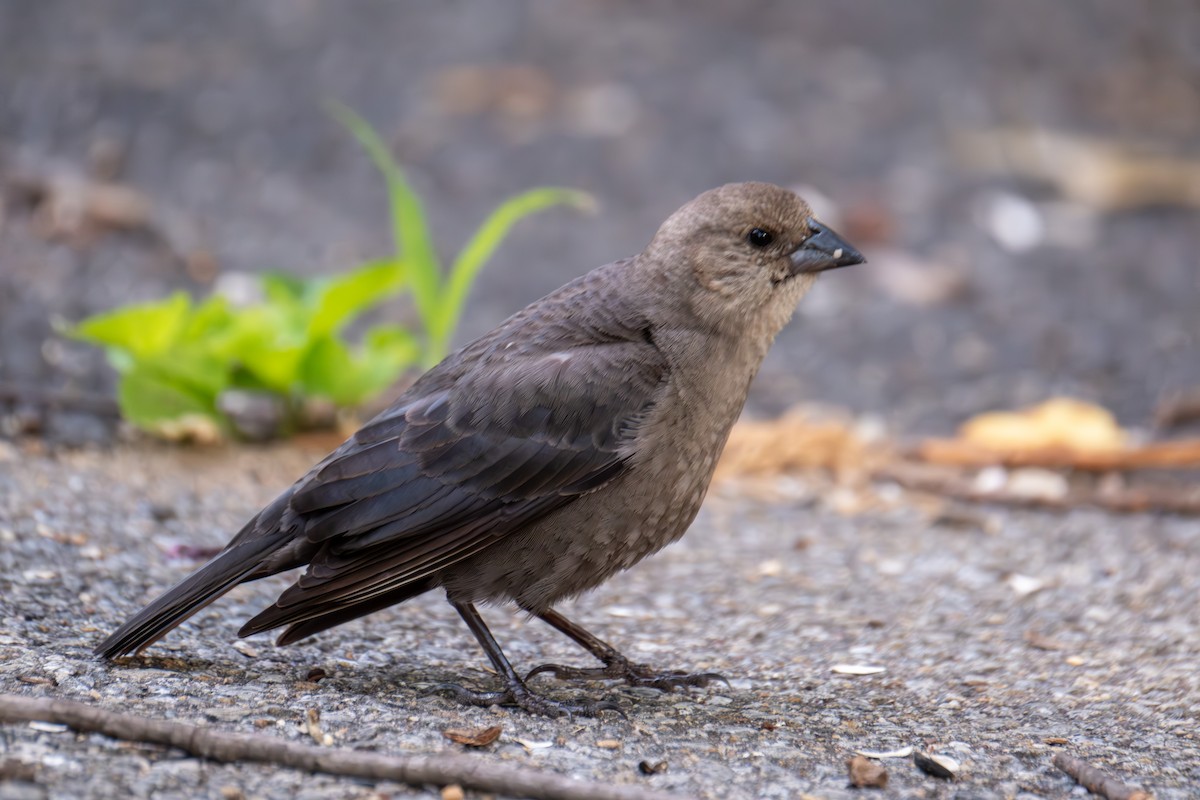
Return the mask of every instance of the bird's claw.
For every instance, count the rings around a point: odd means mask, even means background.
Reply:
[[[657,671],[647,665],[634,663],[622,658],[609,660],[604,667],[582,668],[550,663],[540,665],[531,670],[525,677],[525,682],[540,674],[549,673],[559,680],[599,680],[620,679],[633,686],[654,688],[666,692],[685,687],[705,687],[716,680],[730,686],[728,679],[716,672],[690,673],[680,671]]]
[[[455,683],[441,683],[434,686],[434,691],[447,692],[460,702],[469,705],[488,707],[494,705],[515,705],[528,712],[553,717],[595,717],[604,711],[614,711],[623,718],[627,718],[625,713],[615,701],[607,700],[584,700],[576,702],[558,701],[536,693],[523,686],[510,687],[501,691],[484,691],[472,690]]]

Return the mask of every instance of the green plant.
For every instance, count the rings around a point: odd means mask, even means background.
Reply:
[[[404,272],[416,310],[425,332],[424,366],[432,366],[445,356],[470,290],[479,272],[517,221],[536,212],[557,205],[568,205],[590,211],[595,204],[587,193],[559,188],[537,188],[514,196],[501,203],[479,227],[453,260],[448,271],[444,269],[434,247],[422,204],[376,131],[363,119],[344,106],[333,105],[330,112],[355,136],[386,180],[395,251],[393,264]]]
[[[445,271],[437,256],[421,202],[376,132],[352,111],[339,106],[332,111],[356,138],[385,178],[395,250],[389,257],[361,265],[342,275],[304,280],[277,272],[260,277],[262,300],[239,308],[218,293],[197,304],[182,291],[160,301],[124,306],[64,327],[66,335],[104,347],[110,362],[120,374],[118,398],[123,415],[133,424],[161,436],[209,438],[235,429],[219,404],[223,393],[237,389],[268,393],[290,412],[317,397],[341,406],[359,406],[390,385],[405,371],[419,365],[429,367],[445,356],[471,287],[482,268],[517,221],[540,210],[562,203],[588,209],[591,199],[581,192],[550,188],[535,189],[504,200],[481,225]],[[410,294],[421,326],[417,333],[391,323],[369,326],[356,345],[345,340],[345,328],[379,303],[404,291]]]

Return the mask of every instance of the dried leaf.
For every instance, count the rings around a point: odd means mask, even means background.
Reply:
[[[668,762],[664,760],[656,762],[651,762],[644,760],[638,763],[639,772],[645,775],[651,775],[665,773],[668,768]]]
[[[328,745],[332,743],[332,737],[323,733],[320,724],[320,718],[318,709],[314,708],[306,709],[305,724],[306,730],[315,743],[319,745]]]
[[[957,132],[951,142],[957,156],[969,166],[982,171],[1016,175],[1052,184],[1065,198],[1101,211],[1113,211],[1165,205],[1200,208],[1200,160],[1170,154],[1136,151],[1120,143],[1043,129],[999,129]]]
[[[830,470],[842,481],[864,474],[877,455],[849,420],[818,414],[811,409],[797,408],[773,421],[742,421],[733,429],[716,471],[717,479],[754,475],[776,475],[789,472],[817,469]]]
[[[496,741],[502,732],[502,726],[497,725],[485,728],[473,730],[467,729],[448,729],[443,731],[443,735],[448,739],[456,743],[471,747],[484,747]]]
[[[1031,408],[1014,412],[991,412],[979,415],[964,423],[959,432],[960,440],[997,453],[1023,452],[1049,448],[1062,448],[1070,451],[1089,453],[1112,453],[1125,448],[1127,436],[1110,412],[1096,405],[1070,398],[1054,398]]]

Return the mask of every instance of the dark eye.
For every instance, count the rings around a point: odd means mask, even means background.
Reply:
[[[759,248],[765,248],[773,242],[774,236],[771,232],[761,228],[754,228],[747,234],[747,241],[753,246]]]

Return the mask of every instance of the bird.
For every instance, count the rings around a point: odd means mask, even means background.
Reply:
[[[641,254],[596,268],[523,309],[432,367],[380,413],[248,521],[216,556],[126,621],[95,649],[107,659],[141,651],[236,585],[303,566],[304,572],[266,608],[240,627],[239,637],[284,628],[276,644],[285,645],[431,591],[440,589],[478,642],[503,685],[487,692],[449,683],[438,687],[465,704],[515,706],[542,716],[591,715],[622,709],[610,700],[552,698],[532,688],[532,677],[547,673],[560,680],[613,679],[669,691],[725,679],[718,674],[659,669],[627,659],[619,650],[555,610],[554,604],[587,591],[682,537],[701,506],[719,456],[769,347],[822,271],[863,263],[862,254],[815,217],[809,205],[789,189],[766,183],[730,183],[702,193],[666,219]],[[512,606],[545,622],[591,653],[603,666],[588,668],[543,663],[522,676],[510,662],[478,611],[479,604]]]

